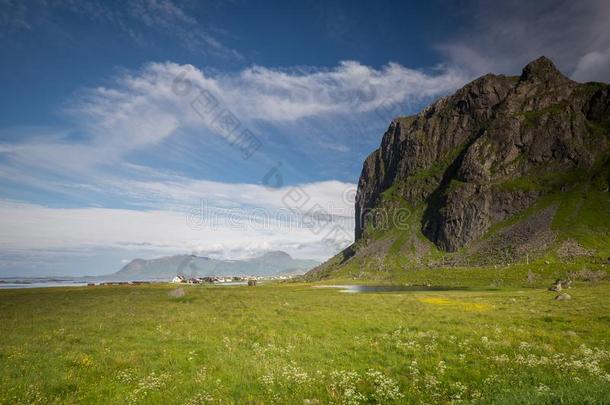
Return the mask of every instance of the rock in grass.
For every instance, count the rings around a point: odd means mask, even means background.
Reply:
[[[564,293],[557,295],[555,298],[555,300],[561,301],[564,300],[570,300],[571,298],[571,296],[570,295],[566,293]]]
[[[557,279],[553,286],[551,286],[548,290],[558,292],[562,291],[562,288],[570,288],[572,282],[569,279],[565,280]]]
[[[182,288],[178,288],[168,292],[168,295],[173,298],[180,298],[185,296],[186,294],[185,290]]]

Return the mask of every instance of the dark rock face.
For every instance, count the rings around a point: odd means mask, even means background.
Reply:
[[[491,225],[525,209],[545,193],[544,188],[508,186],[520,179],[523,184],[530,176],[555,175],[574,169],[589,169],[609,148],[607,134],[593,131],[593,127],[598,128],[610,118],[610,86],[599,84],[580,84],[570,80],[560,73],[549,59],[543,57],[526,65],[520,77],[486,75],[468,84],[453,95],[439,100],[415,116],[398,118],[393,121],[384,135],[380,147],[365,160],[356,196],[356,238],[361,239],[371,222],[370,212],[380,205],[382,192],[391,187],[397,188],[402,198],[410,205],[427,204],[420,228],[424,235],[442,249],[454,251],[481,237]]]

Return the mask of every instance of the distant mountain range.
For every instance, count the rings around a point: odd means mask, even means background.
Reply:
[[[193,255],[176,255],[147,260],[143,259],[134,259],[111,277],[121,279],[156,279],[171,278],[177,275],[183,275],[187,277],[226,276],[271,276],[285,274],[302,274],[321,263],[313,260],[294,259],[287,253],[280,251],[273,251],[251,259],[239,260],[221,260]]]

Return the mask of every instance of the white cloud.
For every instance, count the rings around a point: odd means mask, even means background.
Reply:
[[[469,16],[460,24],[468,29],[454,33],[451,38],[439,44],[439,49],[446,54],[453,63],[470,71],[475,76],[491,72],[498,73],[518,74],[524,65],[542,55],[550,57],[565,74],[581,81],[609,79],[608,53],[610,49],[610,9],[606,0],[559,1],[553,0],[545,0],[532,2],[508,1],[502,3],[474,0],[462,4],[463,9],[461,15]]]
[[[579,60],[572,77],[575,80],[584,82],[589,81],[610,82],[610,47],[604,51],[595,51],[587,53]]]
[[[386,103],[416,104],[428,98],[444,94],[459,86],[465,79],[459,71],[440,68],[429,73],[410,69],[392,63],[377,69],[354,62],[343,62],[331,69],[302,68],[288,69],[249,68],[233,74],[211,74],[192,66],[166,62],[148,64],[140,70],[117,75],[108,86],[82,90],[67,106],[65,111],[74,124],[73,131],[29,137],[22,142],[1,145],[0,179],[37,189],[85,199],[101,197],[103,201],[91,201],[89,205],[113,201],[134,209],[87,208],[61,209],[22,203],[4,202],[0,203],[0,225],[5,232],[0,238],[1,251],[19,251],[24,258],[29,250],[54,252],[89,249],[126,249],[132,252],[147,250],[162,253],[197,252],[240,256],[271,249],[283,249],[298,257],[328,258],[353,239],[353,203],[346,198],[355,188],[355,184],[333,181],[300,184],[299,191],[307,196],[305,205],[298,210],[296,222],[286,209],[286,196],[292,187],[268,188],[260,184],[232,183],[194,179],[130,163],[133,154],[155,148],[163,149],[168,139],[178,139],[196,133],[198,142],[221,135],[208,116],[202,116],[191,106],[202,90],[212,94],[220,109],[230,109],[244,127],[273,126],[284,129],[286,125],[298,126],[301,120],[324,122],[338,118],[370,113]],[[211,230],[208,223],[189,228],[186,222],[187,214],[198,207],[202,200],[216,220]],[[329,228],[319,232],[312,231],[310,210],[316,207],[333,215]],[[344,145],[332,139],[325,146],[337,151],[348,151]],[[189,79],[187,91],[176,86],[176,77]],[[289,162],[284,162],[282,170],[291,170]],[[332,233],[336,224],[342,231]],[[274,165],[277,160],[263,163]],[[270,140],[281,144],[282,139]]]
[[[331,69],[272,69],[255,66],[234,74],[209,74],[191,65],[180,65],[168,62],[147,64],[141,71],[117,77],[112,87],[100,87],[86,91],[83,96],[74,101],[69,109],[74,117],[85,124],[90,133],[97,134],[99,142],[119,141],[128,147],[158,142],[181,128],[204,127],[223,108],[231,110],[240,121],[248,123],[257,120],[267,122],[291,122],[301,119],[336,114],[354,114],[373,111],[384,103],[414,103],[448,93],[463,83],[467,79],[461,72],[453,69],[441,69],[432,74],[407,68],[395,63],[376,69],[351,61],[346,61]],[[201,91],[206,91],[205,102],[218,103],[220,107],[208,116],[202,117],[190,104],[198,98]],[[189,82],[182,88],[179,84]]]
[[[193,252],[233,258],[254,255],[270,249],[283,249],[298,257],[306,255],[320,259],[327,258],[352,241],[353,219],[353,204],[343,200],[344,186],[337,182],[303,185],[301,190],[306,190],[310,198],[302,210],[292,216],[281,204],[275,193],[284,193],[288,190],[269,191],[260,186],[232,185],[234,195],[246,194],[248,198],[261,200],[256,206],[217,209],[214,199],[204,200],[206,204],[201,209],[196,206],[191,210],[152,210],[146,211],[100,208],[53,208],[32,204],[0,200],[0,244],[4,256],[8,252],[63,252],[67,250],[106,249],[120,249],[128,251],[148,250],[160,254],[188,253]],[[323,231],[317,232],[302,214],[317,203],[323,205],[325,211],[340,215],[332,217],[330,223],[322,222]],[[213,188],[217,198],[228,186],[220,184]],[[344,229],[343,234],[329,232],[337,225]]]
[[[351,117],[370,112],[389,104],[399,104],[405,109],[424,100],[450,92],[466,80],[460,72],[452,69],[437,70],[432,74],[410,69],[391,63],[377,70],[356,62],[343,62],[333,69],[291,69],[285,70],[254,67],[232,74],[208,74],[193,66],[167,62],[147,64],[140,71],[125,73],[115,78],[111,85],[80,91],[64,110],[75,124],[75,131],[82,135],[76,141],[71,135],[39,137],[16,144],[3,144],[1,152],[16,165],[35,167],[50,173],[74,174],[104,165],[110,166],[119,163],[130,152],[157,145],[171,137],[179,137],[181,133],[196,133],[205,138],[223,135],[213,121],[221,110],[230,110],[240,122],[240,128],[255,129],[261,123],[279,126],[305,119],[320,120],[332,117]],[[199,99],[202,90],[219,106],[211,113],[202,113],[202,108],[193,109],[192,102]],[[336,151],[347,151],[346,146],[336,142],[326,143]],[[176,85],[187,79],[191,86],[184,92]]]
[[[294,69],[286,70],[270,69],[256,66],[246,69],[236,76],[220,77],[215,79],[222,98],[248,118],[269,121],[292,121],[309,117],[327,114],[355,114],[376,110],[382,103],[393,102],[417,102],[449,92],[464,82],[465,78],[460,72],[452,69],[444,69],[434,74],[428,74],[421,71],[406,68],[396,63],[390,63],[379,69],[372,68],[353,61],[344,61],[332,69]]]
[[[190,207],[204,200],[216,207],[223,208],[242,207],[272,209],[281,209],[286,206],[282,199],[294,187],[298,187],[309,199],[311,204],[319,204],[325,207],[331,207],[336,212],[349,217],[353,216],[353,203],[343,196],[356,188],[355,184],[336,181],[328,181],[309,183],[293,186],[286,186],[279,188],[268,188],[262,185],[252,184],[226,183],[176,177],[172,180],[158,181],[114,180],[100,181],[104,184],[106,192],[112,192],[134,202],[153,202],[156,207],[162,206],[167,208],[182,209]]]

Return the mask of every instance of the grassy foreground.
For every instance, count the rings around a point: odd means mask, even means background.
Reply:
[[[572,300],[554,301],[555,294],[541,287],[547,280],[527,280],[516,276],[499,286],[496,272],[471,270],[466,280],[477,287],[462,291],[345,294],[333,289],[317,289],[308,284],[277,284],[254,287],[224,287],[198,286],[184,287],[188,295],[172,299],[167,293],[177,287],[168,285],[71,288],[0,291],[0,403],[155,403],[172,404],[219,403],[442,403],[460,401],[491,403],[610,403],[610,282],[578,282],[568,291]],[[460,285],[459,279],[446,278],[438,271],[422,271],[410,281],[445,279],[447,284]]]

